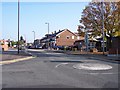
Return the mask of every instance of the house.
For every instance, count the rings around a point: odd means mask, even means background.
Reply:
[[[85,42],[84,37],[79,38],[81,39],[75,41],[74,44],[74,48],[77,48],[77,50],[81,50],[86,47],[85,44]]]
[[[1,47],[3,51],[7,51],[8,49],[8,41],[3,39],[4,40],[0,40],[0,47]]]
[[[36,39],[35,41],[34,39],[34,46],[35,48],[39,48],[41,46],[40,43],[40,39]]]
[[[74,34],[74,33],[67,29],[64,30],[58,34],[56,36],[56,45],[59,46],[72,46],[77,39],[77,35]]]
[[[120,58],[120,36],[115,36],[117,37],[113,37],[112,40],[112,46],[109,50],[109,52],[108,56],[119,56]]]
[[[43,37],[40,41],[41,45],[45,48],[51,47],[49,48],[58,48],[66,46],[70,46],[74,45],[74,43],[77,39],[78,41],[78,38],[76,34],[67,29],[63,29],[65,30],[60,30],[57,32],[52,33],[54,34],[46,34],[45,37]]]
[[[102,50],[101,44],[102,42],[102,38],[88,38],[88,42],[87,40],[88,44],[88,51],[90,51],[94,49],[95,51],[95,47],[97,52],[97,50],[100,51]],[[87,50],[87,47],[86,38],[82,36],[79,36],[79,40],[76,40],[74,43],[74,47],[78,49],[76,50]]]

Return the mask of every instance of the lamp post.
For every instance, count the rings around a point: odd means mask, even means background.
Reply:
[[[48,25],[48,41],[49,39],[49,23],[48,22],[44,23]],[[49,48],[49,40],[48,42],[48,50]]]
[[[105,51],[104,45],[105,47],[104,39],[104,35],[105,37],[104,32],[104,0],[102,0],[102,34],[103,40],[102,45],[103,49],[102,47],[103,51],[103,55]]]
[[[34,33],[34,46],[35,44],[35,31],[31,31]]]
[[[49,33],[49,23],[48,22],[44,23],[48,25],[48,35]]]
[[[88,55],[88,46],[89,42],[88,37],[88,30],[85,30],[85,37],[86,49]]]
[[[20,10],[19,9],[20,7],[19,0],[18,1],[18,55],[19,53],[19,17],[20,11],[19,13]]]

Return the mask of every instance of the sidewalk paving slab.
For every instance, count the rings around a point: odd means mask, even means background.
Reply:
[[[103,52],[93,52],[95,53],[91,52],[87,52],[73,51],[69,51],[59,50],[61,51],[57,50],[48,50],[52,52],[63,53],[70,55],[76,55],[83,56],[89,59],[93,59],[98,60],[109,61],[107,62],[111,61],[110,62],[120,63],[120,57],[118,56],[107,56],[107,54],[106,52],[103,56]]]
[[[18,55],[17,51],[3,51],[1,56],[0,57],[1,59],[2,57],[2,61],[4,61],[16,59],[25,58],[31,56],[30,54],[23,52],[25,51],[20,51]]]

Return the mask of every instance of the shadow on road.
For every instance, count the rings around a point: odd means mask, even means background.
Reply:
[[[2,54],[5,55],[11,55],[24,56],[31,56],[23,51],[21,51],[20,50],[19,55],[17,51],[3,51]]]
[[[2,60],[3,61],[16,59],[25,58],[29,56],[32,56],[22,51],[19,52],[19,55],[17,51],[3,51],[1,56]]]
[[[64,60],[65,61],[61,60],[54,60],[50,61],[43,61],[46,62],[50,62],[57,63],[55,62],[59,63],[63,63],[65,62],[72,63],[84,63],[81,61],[76,61]]]
[[[104,84],[103,87],[104,88],[110,88],[110,87],[114,88],[118,88],[118,83],[110,82],[108,82]],[[113,90],[114,90],[114,89],[113,88]]]

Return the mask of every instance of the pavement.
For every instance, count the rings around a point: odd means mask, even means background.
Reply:
[[[33,58],[31,55],[23,51],[19,51],[19,55],[16,49],[12,49],[11,51],[11,49],[7,51],[3,51],[1,55],[0,56],[1,60],[0,63],[1,65],[6,64],[8,64],[20,61],[31,59]]]
[[[89,59],[103,60],[104,61],[111,62],[115,63],[113,62],[118,63],[120,63],[120,56],[108,56],[106,52],[105,53],[103,56],[103,52],[87,52],[89,53],[85,52],[75,51],[71,51],[57,50],[45,50],[48,52],[62,53],[64,53],[68,55],[77,55],[85,57]]]
[[[107,56],[107,54],[102,55],[104,54],[101,52],[96,53],[92,53],[88,52],[90,53],[84,53],[83,51],[83,53],[79,51],[75,51],[77,52],[66,52],[67,54],[78,55],[82,55],[86,57],[97,58],[98,58],[102,59],[100,58],[104,59],[118,61],[120,61],[120,57],[116,56]]]
[[[2,61],[9,60],[17,59],[22,58],[26,58],[24,57],[32,56],[28,54],[23,51],[21,51],[20,50],[19,55],[17,51],[3,51],[2,54]]]

